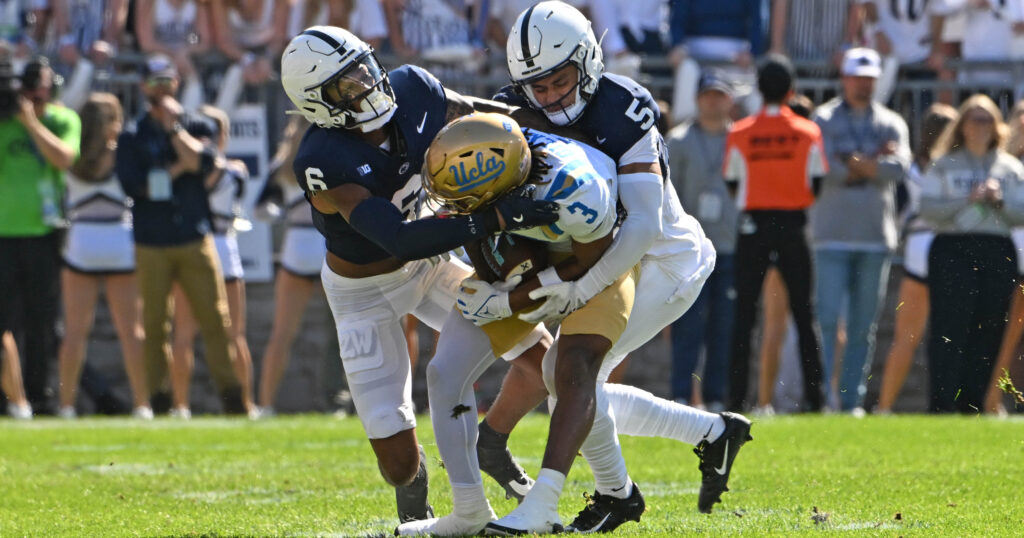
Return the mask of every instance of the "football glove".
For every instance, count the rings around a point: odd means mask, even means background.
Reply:
[[[558,218],[559,205],[554,202],[532,199],[536,189],[536,185],[525,185],[509,192],[495,203],[495,208],[504,220],[504,231],[512,231],[530,228],[554,223]]]
[[[506,281],[491,284],[484,281],[470,278],[463,281],[457,296],[457,307],[466,319],[478,326],[482,326],[492,322],[509,317],[513,314],[509,302],[509,292],[517,286],[522,280],[521,275],[516,275]]]
[[[545,300],[536,310],[519,314],[520,319],[529,323],[535,323],[547,320],[560,320],[584,305],[588,299],[582,296],[580,288],[575,281],[557,283],[539,288],[530,292],[529,297],[534,300]]]

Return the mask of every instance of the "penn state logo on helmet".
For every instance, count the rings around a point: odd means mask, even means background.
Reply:
[[[347,30],[330,26],[315,26],[309,28],[291,40],[282,54],[281,63],[282,84],[287,94],[298,110],[307,120],[321,127],[358,128],[365,132],[380,128],[393,116],[397,105],[386,72],[375,56],[371,47]]]
[[[512,81],[518,91],[527,97],[532,106],[543,111],[550,121],[558,125],[568,125],[579,119],[587,103],[597,89],[599,81],[604,71],[603,56],[600,45],[593,32],[590,21],[574,7],[559,1],[545,1],[528,8],[517,19],[510,31],[506,45],[508,70]],[[556,101],[545,105],[538,101],[531,88],[531,84],[550,75],[569,64],[577,68],[577,83]]]
[[[468,214],[479,210],[525,182],[529,174],[531,162],[530,149],[519,125],[512,119],[504,115],[489,113],[476,113],[456,119],[442,129],[428,148],[424,159],[423,186],[429,197],[453,213]]]

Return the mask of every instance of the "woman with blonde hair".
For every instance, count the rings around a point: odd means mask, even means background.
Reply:
[[[126,197],[114,172],[117,139],[123,124],[123,113],[118,97],[108,93],[93,93],[80,111],[83,126],[80,156],[66,175],[66,194],[67,214],[70,224],[63,252],[62,287],[65,332],[59,351],[60,406],[57,414],[64,418],[76,418],[75,399],[101,285],[105,295],[121,345],[126,371],[133,395],[135,418],[152,419],[142,359],[141,301],[136,284],[131,214]]]
[[[928,349],[930,386],[931,390],[929,410],[933,412],[977,412],[983,409],[986,392],[1005,329],[1011,294],[1017,278],[1016,253],[1010,235],[1012,226],[1024,225],[1024,163],[1002,149],[1008,137],[1008,129],[997,106],[988,96],[977,94],[967,99],[959,109],[960,117],[945,129],[932,155],[935,161],[921,182],[921,215],[933,225],[936,233],[929,254],[929,294],[932,327]]]
[[[914,354],[923,336],[929,315],[928,280],[928,253],[935,234],[928,223],[919,216],[920,185],[921,177],[931,161],[931,155],[936,143],[947,126],[958,118],[958,112],[948,104],[934,104],[927,112],[922,122],[921,140],[913,162],[910,168],[906,184],[910,200],[904,230],[903,276],[900,287],[895,316],[894,338],[886,360],[878,405],[875,410],[875,414],[889,414],[905,380],[912,363]]]
[[[213,236],[224,280],[231,326],[227,329],[229,342],[234,346],[236,359],[231,365],[241,385],[243,402],[250,418],[258,418],[258,412],[253,402],[252,359],[246,336],[246,302],[244,276],[238,244],[236,227],[240,213],[239,201],[244,197],[244,189],[249,177],[246,165],[239,160],[226,160],[211,173],[206,182],[212,216]],[[192,313],[185,292],[179,284],[174,286],[175,305],[174,334],[172,349],[171,379],[173,406],[170,413],[172,417],[186,419],[191,418],[189,395],[190,380],[194,363],[194,340],[199,331],[198,322]],[[230,123],[226,113],[214,107],[205,104],[198,111],[216,124],[217,148],[221,154],[225,151],[229,135]]]

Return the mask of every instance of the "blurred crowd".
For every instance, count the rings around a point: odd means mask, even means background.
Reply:
[[[854,414],[892,412],[919,343],[927,342],[930,412],[1006,412],[1004,394],[996,388],[1004,368],[1020,372],[1018,347],[1024,327],[1024,276],[1023,233],[1017,220],[1024,149],[1024,75],[1017,60],[1024,59],[1024,0],[569,0],[592,20],[610,72],[635,77],[660,98],[674,184],[686,209],[700,220],[719,253],[719,265],[694,308],[673,326],[672,398],[716,410],[748,407],[771,415],[776,377],[789,375],[782,359],[791,310],[797,315],[803,347],[816,337],[827,408]],[[387,64],[420,63],[453,88],[485,97],[507,82],[504,46],[514,20],[533,0],[9,0],[0,5],[0,140],[8,150],[0,159],[0,326],[2,333],[2,387],[12,417],[45,413],[73,419],[80,386],[101,412],[190,416],[189,389],[195,335],[202,333],[209,368],[225,411],[257,417],[272,415],[276,393],[306,305],[317,287],[324,248],[289,165],[306,125],[287,117],[277,74],[281,49],[301,29],[321,23],[348,28],[373,45]],[[789,58],[799,93],[787,98],[786,107],[820,126],[827,169],[808,212],[805,309],[791,303],[799,283],[782,273],[787,255],[769,248],[763,272],[741,273],[735,249],[750,225],[727,186],[727,135],[741,118],[768,110],[756,69],[767,55]],[[266,350],[250,350],[245,338],[245,288],[236,235],[247,227],[240,205],[249,176],[244,164],[224,157],[232,113],[243,102],[265,106],[274,158],[262,200],[287,228],[279,248],[273,329]],[[86,347],[101,289],[112,314],[132,392],[132,403],[122,402],[100,373],[89,370]],[[890,275],[901,278],[894,336],[878,402],[865,402],[877,324]],[[732,344],[754,328],[749,312],[760,303],[758,389],[748,402],[746,350]],[[737,306],[737,278],[759,282]],[[801,357],[801,374],[816,371],[808,358]]]

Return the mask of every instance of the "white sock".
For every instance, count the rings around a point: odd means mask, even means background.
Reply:
[[[483,482],[473,484],[451,484],[453,497],[453,513],[465,519],[474,519],[481,514],[490,514],[491,508],[485,495]]]
[[[724,431],[724,422],[719,415],[703,411],[654,396],[649,392],[630,386],[615,384],[605,384],[605,391],[613,413],[616,418],[619,433],[633,436],[656,437],[673,439],[696,446],[702,440],[715,441]]]
[[[593,425],[581,448],[581,452],[592,470],[595,480],[597,493],[626,499],[632,490],[625,487],[631,484],[626,468],[616,430],[616,418],[612,416],[603,383],[596,387],[595,416]]]
[[[555,470],[546,468],[542,468],[538,474],[534,485],[527,494],[521,506],[525,508],[528,506],[542,510],[553,510],[557,511],[558,501],[566,479],[565,475]]]

